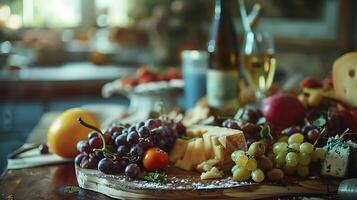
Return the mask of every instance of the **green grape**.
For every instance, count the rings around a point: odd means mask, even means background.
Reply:
[[[273,168],[273,163],[269,158],[265,156],[260,156],[262,157],[257,158],[257,167],[262,170],[265,171],[267,171]]]
[[[292,143],[288,145],[288,147],[296,151],[299,151],[300,149],[300,144],[298,143]]]
[[[232,174],[233,174],[235,170],[239,167],[238,165],[234,165],[231,169]]]
[[[286,142],[287,144],[288,140],[288,136],[283,136],[279,138],[278,142]]]
[[[248,180],[251,176],[250,170],[249,172],[245,167],[239,167],[234,171],[233,176],[233,180],[238,181],[244,181]]]
[[[275,164],[278,164],[280,166],[284,165],[285,163],[287,153],[285,152],[284,152],[277,154],[275,157]]]
[[[297,166],[292,167],[290,166],[285,165],[283,168],[284,173],[288,175],[294,175],[295,171],[296,173]]]
[[[257,157],[263,155],[265,152],[265,144],[261,141],[257,141],[259,142],[255,142],[251,144],[247,152],[249,155]]]
[[[308,166],[310,164],[311,160],[311,158],[310,154],[300,152],[299,155],[299,164],[304,166]]]
[[[293,166],[297,166],[297,165],[299,162],[299,157],[297,153],[293,152],[289,152],[286,156],[285,161],[286,159],[286,165],[293,167]]]
[[[247,170],[252,171],[256,169],[257,167],[257,163],[256,159],[252,158],[251,159],[250,158],[246,164],[246,166],[245,166]]]
[[[313,152],[319,160],[323,161],[324,159],[325,161],[326,153],[325,149],[321,148],[316,148],[314,152]]]
[[[291,135],[288,140],[289,145],[290,144],[295,143],[297,143],[301,144],[304,140],[304,136],[300,133],[294,133],[296,134]]]
[[[297,172],[299,176],[303,177],[307,177],[309,174],[309,167],[307,166],[300,166],[297,168]]]
[[[311,154],[311,162],[315,162],[319,161],[319,159],[317,155],[316,150]]]
[[[237,160],[235,162],[238,166],[243,167],[245,167],[248,161],[248,157],[244,154],[241,154],[237,156]]]
[[[308,142],[305,142],[301,144],[300,147],[300,152],[309,154],[312,153],[314,148],[312,144]]]
[[[238,157],[238,155],[243,155],[246,153],[242,150],[237,150],[233,152],[232,151],[231,157],[232,161],[236,162],[236,161]]]
[[[273,168],[275,169],[270,169],[272,170],[268,171],[267,175],[268,179],[274,181],[281,180],[284,176],[284,174],[282,170],[281,169]]]
[[[280,143],[276,143],[276,145],[274,145],[273,149],[273,153],[277,155],[278,154],[282,152],[287,152],[288,148],[288,144],[285,142],[278,142]]]
[[[251,172],[251,176],[254,181],[259,183],[263,181],[265,177],[264,172],[260,169],[258,168],[256,169]]]

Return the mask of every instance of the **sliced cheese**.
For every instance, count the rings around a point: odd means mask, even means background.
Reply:
[[[181,160],[176,161],[175,166],[176,166],[182,169],[189,171],[192,169],[192,157],[195,146],[195,140],[190,140],[187,146],[183,159]]]
[[[204,143],[202,138],[197,138],[195,141],[195,145],[194,149],[192,153],[192,165],[195,165],[201,163],[206,160],[205,155]]]
[[[221,145],[218,139],[219,139],[219,136],[211,136],[211,141],[214,154],[215,158],[219,160],[219,161],[223,161],[225,157],[225,154],[223,146]]]
[[[188,141],[189,140],[186,140],[178,138],[175,142],[174,146],[170,154],[169,158],[170,162],[175,162],[183,157],[185,153],[187,147]]]
[[[210,159],[201,163],[197,165],[196,169],[199,171],[203,172],[211,170],[211,168],[219,163],[219,160],[215,158],[214,159]]]
[[[203,172],[200,177],[202,180],[211,179],[215,179],[224,177],[223,176],[223,172],[219,170],[215,167],[211,168],[211,170],[206,172]]]
[[[208,159],[212,158],[213,154],[212,144],[211,139],[211,135],[207,134],[204,134],[203,136],[204,146],[206,159]]]

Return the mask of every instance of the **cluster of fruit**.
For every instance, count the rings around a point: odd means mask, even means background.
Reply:
[[[148,68],[149,67],[141,67],[136,71],[137,77],[134,77],[128,76],[121,79],[121,83],[125,86],[135,86],[139,84],[162,81],[169,81],[175,79],[182,79],[182,76],[180,71],[174,68],[170,68],[166,71],[164,73],[160,73]]]
[[[175,123],[169,120],[149,119],[149,120],[131,125],[113,125],[107,128],[103,133],[99,130],[94,128],[82,121],[80,122],[84,125],[97,131],[88,134],[88,140],[83,140],[77,143],[77,149],[81,152],[75,159],[75,163],[82,168],[93,169],[98,168],[98,170],[108,174],[112,174],[125,172],[126,175],[131,178],[137,178],[144,167],[148,171],[161,171],[167,167],[169,160],[167,152],[171,149],[176,139],[184,134],[186,130],[184,126],[179,122]]]
[[[250,108],[241,108],[238,112],[237,116],[235,118],[237,119],[228,119],[224,121],[221,125],[223,127],[239,130],[243,131],[246,141],[248,147],[254,142],[259,140],[260,138],[261,140],[260,133],[262,127],[259,121],[262,117],[262,115],[258,109]]]
[[[326,155],[324,148],[315,148],[314,145],[308,142],[304,142],[304,136],[300,133],[295,133],[288,137],[281,137],[279,141],[273,144],[272,152],[265,156],[266,147],[264,141],[259,141],[252,143],[246,152],[241,150],[235,151],[231,154],[231,158],[236,164],[232,169],[233,179],[237,181],[244,181],[252,178],[253,181],[258,182],[262,182],[265,178],[265,172],[267,175],[268,179],[273,181],[280,180],[284,177],[284,174],[293,175],[297,172],[298,176],[305,177],[310,174],[310,163],[324,160]]]
[[[264,141],[258,141],[253,143],[252,143],[246,152],[241,150],[235,151],[231,154],[231,158],[236,164],[231,170],[233,176],[233,180],[240,181],[245,181],[251,178],[254,182],[262,182],[265,178],[266,173],[269,180],[280,180],[285,176],[282,170],[278,168],[274,168],[273,163],[269,158],[265,156],[266,147]]]
[[[325,159],[326,153],[323,148],[315,148],[314,145],[308,142],[304,142],[304,136],[300,133],[295,133],[286,139],[287,138],[281,138],[281,140],[273,145],[273,149],[269,157],[273,159],[276,167],[283,169],[284,172],[289,175],[293,175],[296,171],[299,176],[304,177],[308,176],[310,172],[309,171],[309,167],[311,162],[323,161]]]

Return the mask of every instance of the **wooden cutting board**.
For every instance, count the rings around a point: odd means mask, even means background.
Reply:
[[[76,170],[77,180],[80,187],[101,193],[114,198],[123,199],[136,199],[140,198],[153,199],[218,199],[238,198],[243,199],[255,199],[293,195],[297,196],[307,195],[336,195],[339,184],[342,180],[334,179],[309,179],[293,178],[287,177],[282,182],[276,183],[272,183],[265,182],[260,184],[251,182],[238,182],[234,181],[229,177],[217,180],[213,180],[203,181],[199,179],[200,174],[196,172],[187,172],[171,166],[167,171],[168,178],[166,184],[160,183],[152,183],[142,180],[133,180],[126,178],[124,174],[112,175],[103,174],[97,170],[82,169],[76,165]]]

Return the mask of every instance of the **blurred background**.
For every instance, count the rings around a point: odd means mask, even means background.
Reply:
[[[180,55],[183,50],[198,49],[205,50],[214,8],[214,0],[38,0],[0,0],[0,171],[6,166],[6,155],[23,144],[43,115],[51,111],[62,111],[68,108],[81,106],[85,104],[118,104],[126,106],[130,103],[127,98],[119,95],[111,98],[103,99],[101,92],[102,86],[106,83],[127,75],[132,75],[138,67],[145,65],[159,67],[181,67]],[[289,0],[253,0],[246,3],[249,10],[255,2],[260,2],[263,9],[257,29],[271,32],[275,38],[278,68],[276,80],[282,80],[295,74],[309,75],[318,78],[322,78],[329,74],[333,61],[343,53],[357,48],[357,8],[357,2],[349,0]],[[237,5],[232,9],[239,38],[242,38],[243,31]]]

